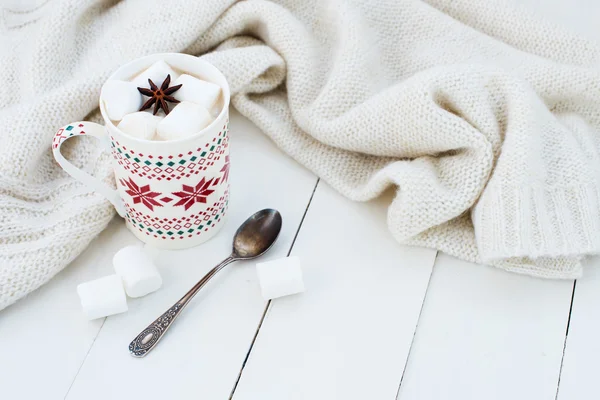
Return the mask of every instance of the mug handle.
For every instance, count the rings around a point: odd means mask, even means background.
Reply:
[[[99,193],[112,203],[118,213],[121,217],[125,217],[125,208],[122,200],[117,190],[111,188],[99,179],[90,175],[82,170],[76,167],[62,156],[60,149],[61,145],[68,139],[78,136],[90,136],[98,139],[102,144],[102,146],[110,151],[110,145],[105,127],[96,123],[80,121],[65,126],[59,129],[53,138],[52,147],[54,157],[57,162],[70,176],[84,184],[93,190]]]

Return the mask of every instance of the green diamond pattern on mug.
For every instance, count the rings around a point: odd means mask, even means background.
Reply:
[[[223,157],[229,147],[228,124],[226,124],[217,136],[203,146],[183,154],[149,155],[138,153],[119,143],[115,138],[111,136],[111,148],[112,154],[117,163],[129,173],[134,174],[141,178],[160,181],[178,180],[202,173],[212,166]],[[222,171],[224,175],[222,179],[227,180],[229,169],[227,160],[227,169]]]
[[[76,128],[74,125],[69,125],[58,130],[53,138],[52,147],[56,148],[65,140],[73,136],[78,135],[84,135],[87,133],[83,130],[84,126],[82,123],[79,123]]]

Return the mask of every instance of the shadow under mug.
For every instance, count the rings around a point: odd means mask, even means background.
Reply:
[[[222,73],[212,65],[193,56],[176,53],[152,55],[137,59],[121,67],[110,76],[108,80],[128,80],[159,60],[164,60],[174,68],[217,84],[222,88],[222,109],[214,121],[207,127],[198,133],[186,138],[172,141],[152,141],[135,138],[122,133],[108,117],[102,99],[98,102],[106,126],[84,121],[72,123],[58,130],[52,144],[54,157],[60,166],[71,176],[107,198],[126,221],[127,227],[142,241],[158,248],[173,249],[187,248],[203,243],[215,235],[223,225],[229,199],[229,140],[228,131],[230,92],[228,83]],[[83,135],[97,138],[111,153],[117,190],[113,189],[98,179],[77,168],[62,156],[60,146],[70,138]]]

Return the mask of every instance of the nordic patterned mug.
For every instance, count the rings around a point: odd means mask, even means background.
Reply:
[[[193,56],[182,54],[168,53],[148,56],[133,61],[119,68],[108,79],[128,80],[159,60],[163,60],[173,67],[217,84],[222,88],[221,111],[210,125],[198,133],[186,138],[170,141],[152,141],[131,137],[120,131],[108,117],[102,99],[98,102],[106,126],[88,122],[75,122],[58,130],[53,140],[52,146],[55,159],[67,173],[107,198],[126,221],[127,227],[142,241],[156,247],[170,249],[188,248],[202,243],[214,236],[223,225],[223,218],[227,211],[229,192],[229,152],[228,125],[230,94],[228,83],[222,73],[210,64]],[[111,151],[117,190],[113,189],[98,179],[77,168],[63,157],[59,148],[68,139],[79,135],[96,137]]]

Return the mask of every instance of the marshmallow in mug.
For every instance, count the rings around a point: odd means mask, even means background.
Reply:
[[[117,126],[118,129],[131,136],[136,138],[148,140],[154,140],[158,124],[162,121],[164,117],[147,112],[142,111],[128,114],[124,116]]]
[[[217,101],[221,93],[221,89],[217,84],[202,80],[187,74],[182,74],[174,83],[175,86],[181,84],[183,86],[172,95],[179,101],[187,101],[195,103],[203,107],[208,110],[211,110]]]
[[[133,78],[131,82],[137,87],[149,88],[150,86],[148,80],[149,78],[156,86],[160,87],[164,80],[166,79],[167,75],[171,75],[171,82],[175,81],[180,75],[170,66],[165,62],[166,61],[161,60],[151,65],[151,66]]]
[[[109,118],[114,121],[120,121],[126,114],[137,112],[142,105],[142,96],[137,89],[136,85],[131,82],[116,80],[108,80],[103,86],[101,92],[101,98],[104,103],[105,109]]]
[[[211,124],[214,119],[212,115],[203,107],[195,103],[186,101],[181,101],[158,125],[156,138],[159,140],[173,140],[185,138],[199,132]]]

